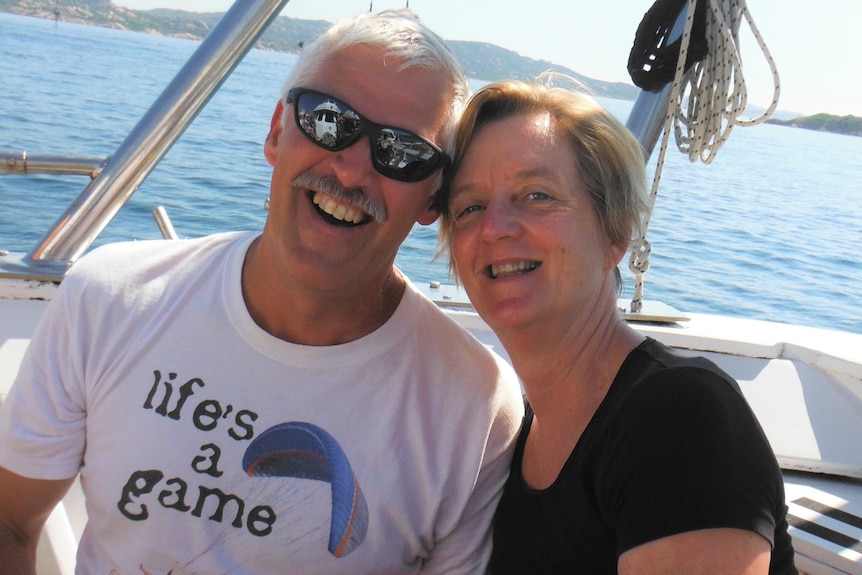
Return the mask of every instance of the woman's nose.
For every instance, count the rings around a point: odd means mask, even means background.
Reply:
[[[521,228],[520,223],[513,207],[509,202],[501,201],[493,201],[486,206],[481,228],[482,235],[484,239],[489,241],[507,237],[512,237],[517,236]]]

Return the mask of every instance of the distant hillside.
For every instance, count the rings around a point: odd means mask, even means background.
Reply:
[[[145,11],[131,10],[115,5],[109,0],[0,0],[0,11],[22,15],[104,27],[198,40],[202,40],[221,18],[222,13],[198,13],[167,9],[158,9]],[[575,78],[599,96],[628,100],[635,100],[639,91],[633,85],[619,82],[607,82],[586,77],[568,68],[545,61],[524,57],[513,51],[488,43],[461,41],[448,41],[469,78],[486,81],[508,78],[533,79],[543,72],[553,70]],[[329,22],[321,20],[304,20],[281,16],[272,23],[255,46],[260,49],[274,51],[299,53],[303,44],[310,42],[330,26]],[[783,120],[772,118],[769,123],[807,129],[862,136],[862,118],[851,116],[835,116],[827,114],[816,115]]]
[[[50,19],[58,18],[62,21],[191,39],[202,40],[218,21],[223,13],[197,13],[166,9],[142,11],[127,9],[113,4],[108,0],[65,0],[58,2],[47,0],[0,0],[0,12]],[[595,95],[634,101],[639,91],[632,85],[619,82],[606,82],[585,77],[570,69],[547,61],[530,59],[511,51],[488,43],[455,41],[448,41],[454,53],[470,78],[487,81],[508,78],[532,79],[549,69],[574,77],[591,89]],[[284,52],[299,52],[302,44],[310,42],[330,26],[329,22],[318,20],[302,20],[281,16],[273,22],[255,46],[260,49]],[[59,14],[54,13],[58,5]]]
[[[852,116],[854,115],[838,116],[823,113],[786,120],[770,119],[767,123],[802,128],[812,130],[836,133],[855,136],[862,136],[862,117]]]

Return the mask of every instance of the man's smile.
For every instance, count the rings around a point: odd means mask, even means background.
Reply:
[[[293,184],[295,191],[304,193],[317,213],[328,223],[335,226],[350,227],[363,225],[373,221],[380,223],[386,222],[387,214],[385,206],[381,203],[371,199],[363,189],[356,187],[346,188],[333,176],[318,176],[306,171],[301,173],[294,179]]]
[[[308,193],[310,199],[314,205],[316,210],[325,220],[334,225],[347,226],[355,226],[365,224],[373,220],[372,216],[355,207],[342,203],[323,193],[309,190]]]

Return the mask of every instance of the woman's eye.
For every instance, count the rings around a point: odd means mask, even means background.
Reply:
[[[480,208],[479,206],[474,204],[475,205],[470,205],[463,208],[456,209],[454,212],[455,214],[454,219],[457,220],[461,218],[469,215],[479,210]]]
[[[542,191],[531,191],[525,196],[530,200],[534,200],[538,201],[550,199],[550,196],[546,193]]]

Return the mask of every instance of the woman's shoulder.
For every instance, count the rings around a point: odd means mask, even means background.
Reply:
[[[705,393],[730,393],[741,396],[741,391],[736,380],[710,360],[692,353],[673,349],[649,337],[631,353],[619,371],[613,385],[638,396],[668,393],[674,394]]]

